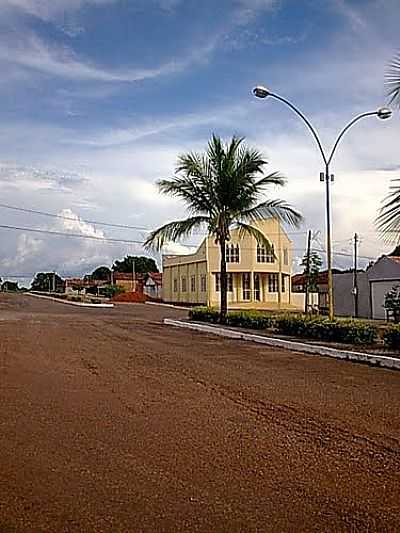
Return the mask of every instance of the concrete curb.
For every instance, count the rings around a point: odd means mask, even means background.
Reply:
[[[148,301],[144,303],[147,305],[151,305],[164,307],[176,309],[180,310],[184,310],[189,311],[190,309],[190,307],[179,306],[171,304],[169,304],[158,302],[152,302]]]
[[[358,352],[346,351],[320,345],[311,345],[300,342],[292,341],[253,334],[249,334],[220,327],[196,323],[190,323],[172,319],[164,319],[164,324],[177,327],[189,329],[205,333],[208,333],[228,338],[264,344],[302,353],[312,355],[317,355],[363,363],[390,369],[400,370],[400,360],[392,357],[382,356]]]
[[[35,294],[27,292],[25,294],[33,297],[50,300],[59,303],[75,306],[89,308],[113,308],[115,304],[109,304],[103,303],[95,304],[85,303],[73,302],[56,298],[50,296],[40,295]]]

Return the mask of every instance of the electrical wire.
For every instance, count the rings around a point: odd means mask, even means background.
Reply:
[[[77,222],[77,218],[42,211],[31,209],[18,207],[5,204],[0,204],[0,208],[3,208],[11,210],[33,214],[37,214],[49,217],[66,220],[73,221]],[[150,228],[143,226],[135,226],[120,224],[80,219],[84,222],[97,225],[106,226],[125,229],[142,230],[149,230]]]

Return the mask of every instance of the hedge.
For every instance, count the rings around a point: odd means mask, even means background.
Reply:
[[[395,326],[390,326],[385,332],[383,337],[384,339],[385,346],[390,347],[388,348],[400,349],[400,325],[393,325]]]
[[[271,316],[259,311],[232,311],[227,314],[226,325],[231,326],[242,327],[252,329],[265,329],[271,327],[273,324],[273,320]],[[197,307],[190,310],[189,315],[192,320],[196,321],[216,323],[219,321],[219,313],[216,309],[207,307]]]
[[[312,318],[300,315],[288,316],[276,317],[274,322],[276,330],[283,334],[325,341],[338,342],[354,344],[371,344],[377,339],[377,328],[369,323],[351,320],[332,320],[321,318]]]
[[[277,315],[267,314],[260,311],[237,311],[228,313],[226,322],[227,326],[234,326],[252,329],[264,329],[273,328],[278,332],[284,335],[327,341],[355,344],[371,344],[377,340],[377,327],[366,322],[350,320],[330,320],[326,318],[301,315]],[[212,308],[198,307],[191,310],[189,314],[190,318],[195,321],[217,323],[219,319],[219,312]],[[400,326],[398,332],[398,341],[400,347]]]

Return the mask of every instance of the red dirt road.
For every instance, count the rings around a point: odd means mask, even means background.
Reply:
[[[345,532],[400,532],[400,373],[233,341],[163,326],[161,318],[185,316],[183,311],[147,305],[121,305],[113,310],[82,309],[24,296],[0,296],[0,532]]]

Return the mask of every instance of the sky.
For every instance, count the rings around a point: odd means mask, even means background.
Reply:
[[[186,215],[183,204],[158,194],[156,180],[173,176],[178,153],[204,150],[213,132],[228,140],[235,133],[265,154],[270,172],[278,170],[288,178],[285,187],[267,190],[268,197],[284,199],[301,211],[306,220],[299,230],[288,229],[294,243],[296,268],[305,248],[307,230],[313,230],[313,245],[317,250],[325,246],[325,211],[324,184],[319,181],[322,161],[312,137],[298,117],[276,99],[254,99],[250,90],[260,83],[299,106],[315,126],[328,150],[344,125],[357,114],[387,105],[383,78],[389,62],[399,48],[400,3],[396,0],[155,0],[0,0],[0,204],[57,214],[64,218],[54,218],[0,207],[0,224],[98,238],[94,240],[0,228],[0,277],[20,276],[28,279],[37,271],[56,271],[65,277],[84,274],[127,254],[143,254],[141,243],[150,229]],[[348,268],[352,263],[352,237],[356,231],[360,238],[360,267],[389,250],[375,233],[374,218],[392,179],[399,177],[400,114],[397,109],[389,122],[372,117],[362,120],[348,132],[339,148],[332,167],[335,177],[332,189],[334,268]],[[165,253],[189,253],[202,237],[196,234],[184,243],[167,245]],[[84,221],[97,221],[132,226],[136,229],[114,228]],[[106,238],[132,242],[107,242]]]

